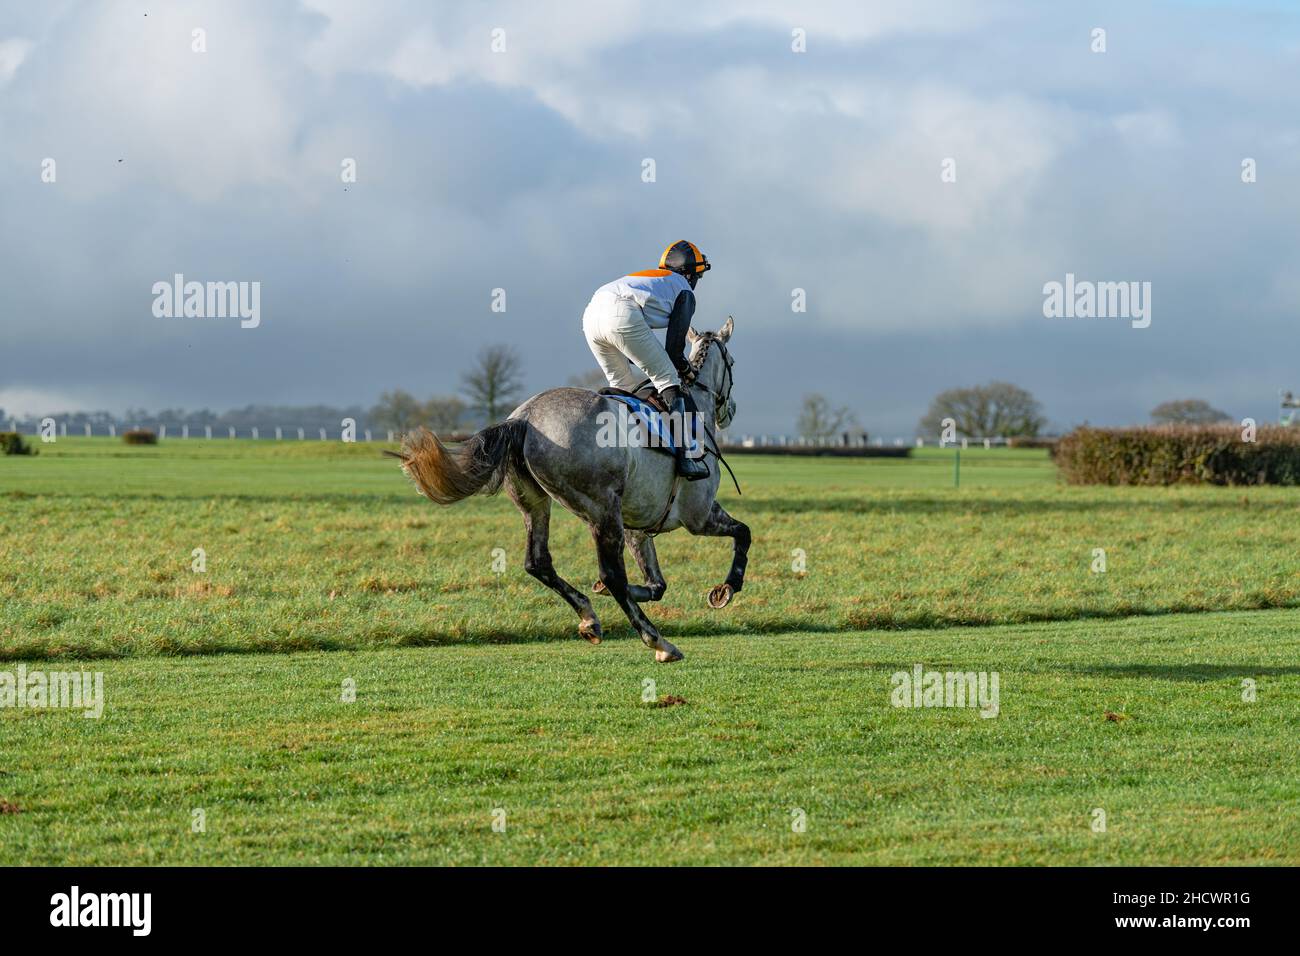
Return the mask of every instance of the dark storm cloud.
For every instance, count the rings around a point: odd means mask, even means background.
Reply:
[[[0,13],[0,342],[6,355],[0,406],[39,413],[68,407],[209,406],[296,402],[367,403],[391,386],[424,394],[453,392],[462,368],[485,343],[512,342],[526,355],[530,388],[540,389],[592,366],[579,323],[590,290],[618,273],[648,266],[667,241],[688,236],[717,263],[700,288],[702,326],[736,315],[741,411],[735,431],[790,431],[802,393],[820,390],[882,436],[908,435],[935,391],[1001,377],[1032,389],[1055,424],[1139,421],[1161,399],[1200,396],[1237,415],[1270,418],[1277,387],[1300,386],[1287,332],[1300,301],[1296,174],[1300,173],[1300,37],[1294,15],[1271,5],[1066,6],[1030,4],[716,4],[692,27],[666,23],[649,4],[514,5],[316,3],[301,4],[69,4]],[[1153,283],[1153,325],[1138,331],[1119,321],[1044,319],[1041,285],[1065,276]],[[262,324],[246,330],[235,320],[155,318],[150,287],[178,273],[189,279],[262,283]],[[1089,52],[1090,29],[1107,28],[1107,53]],[[1242,157],[1258,160],[1259,182],[1240,182]],[[808,53],[790,52],[791,28],[807,29]],[[343,158],[357,159],[358,183],[339,181]],[[957,159],[958,182],[939,182],[944,157]],[[44,157],[58,161],[58,182],[39,181]],[[806,289],[808,312],[791,313],[791,289]],[[507,290],[508,312],[490,312],[492,289]],[[506,29],[506,53],[489,51],[492,28]],[[657,161],[657,182],[640,181],[643,158]],[[191,51],[193,28],[206,29],[207,53]]]

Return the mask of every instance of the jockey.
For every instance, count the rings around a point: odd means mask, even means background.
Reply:
[[[688,367],[685,351],[687,334],[695,309],[694,289],[700,276],[712,267],[695,244],[682,240],[665,248],[657,268],[631,273],[597,288],[583,316],[583,330],[590,348],[611,386],[630,393],[643,379],[632,370],[629,360],[643,371],[681,425],[681,440],[674,441],[677,474],[691,481],[706,478],[711,474],[705,461],[687,456],[686,450],[693,428],[685,427],[699,412],[688,391],[682,388],[681,376]],[[650,329],[666,329],[665,343],[662,347]]]

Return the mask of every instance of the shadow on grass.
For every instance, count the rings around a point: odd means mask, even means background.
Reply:
[[[1292,513],[1296,503],[1288,500],[1252,501],[1245,503],[1240,495],[1192,500],[1173,498],[1162,501],[1151,497],[1128,499],[1101,499],[1092,497],[1075,500],[1061,497],[1031,498],[982,498],[963,493],[955,493],[951,496],[895,499],[838,497],[750,498],[732,508],[738,515],[827,513],[888,516],[893,515],[985,515],[1007,517],[1021,517],[1031,514],[1101,512],[1138,514],[1156,512],[1171,514],[1275,511]]]
[[[1081,676],[1204,683],[1253,677],[1283,677],[1300,675],[1300,665],[1261,665],[1253,663],[1229,664],[1155,664],[1091,665],[1043,662],[1037,665],[1018,662],[1011,666],[999,669],[1004,674],[1058,675],[1064,673]],[[922,663],[927,672],[978,672],[987,661],[956,661],[946,654],[931,654],[922,661],[891,661],[833,662],[817,665],[815,670],[857,672],[877,671],[889,673],[911,672],[917,663]],[[791,669],[802,669],[801,665],[795,664]]]
[[[1250,677],[1300,676],[1300,665],[1286,666],[1262,666],[1250,663],[1225,664],[1192,663],[1179,665],[1167,664],[1081,665],[1071,664],[1035,669],[1046,671],[1062,670],[1077,674],[1104,677],[1125,677],[1187,682],[1209,682]]]
[[[832,492],[822,496],[784,496],[778,491],[763,490],[729,502],[738,516],[828,514],[881,516],[953,516],[984,515],[1012,518],[1038,514],[1102,512],[1125,514],[1196,514],[1293,512],[1296,502],[1288,499],[1259,500],[1247,497],[1249,488],[1223,488],[1220,496],[1191,499],[1171,496],[1161,501],[1157,494],[1176,494],[1177,489],[1148,488],[1150,495],[1132,498],[1096,497],[981,497],[968,491],[897,498],[886,497],[893,489],[867,489],[858,496],[851,492]],[[411,507],[428,511],[430,504],[412,495],[408,485],[395,481],[390,491],[337,491],[277,490],[260,493],[177,487],[166,492],[149,491],[92,494],[54,489],[0,491],[0,498],[13,500],[56,499],[110,503],[194,501],[209,504],[263,505],[321,503],[350,508],[361,504]],[[479,517],[519,516],[506,500],[499,498],[460,504],[461,512]],[[1124,489],[1095,487],[1087,490],[1110,494]]]
[[[150,638],[126,647],[74,647],[51,639],[0,646],[0,661],[128,659],[204,656],[230,654],[283,654],[307,652],[360,651],[387,648],[419,648],[580,642],[576,618],[572,624],[547,624],[504,633],[500,628],[459,628],[452,632],[423,627],[373,633],[350,639],[316,635],[277,636],[236,642],[190,642]],[[1014,619],[969,621],[926,612],[886,622],[817,622],[805,617],[765,617],[761,621],[739,622],[723,613],[710,620],[697,620],[659,629],[672,642],[721,637],[759,638],[779,634],[905,634],[913,631],[919,638],[934,631],[1021,627],[1092,620],[1109,624],[1120,621],[1193,614],[1248,614],[1254,611],[1300,608],[1300,599],[1245,608],[1186,607],[1146,610],[1123,608],[1112,611],[1075,609],[1061,612],[1023,613]],[[1167,679],[1213,680],[1228,676],[1290,675],[1300,673],[1300,666],[1288,668],[1201,664],[1177,665],[1081,665],[1063,663],[1028,669],[1117,675],[1129,670],[1135,677],[1149,669],[1149,676],[1167,675]],[[641,641],[615,608],[607,608],[601,616],[604,642]],[[653,604],[645,606],[653,621]],[[929,662],[941,666],[941,659]]]

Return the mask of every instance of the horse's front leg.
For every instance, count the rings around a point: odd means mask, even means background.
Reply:
[[[748,526],[732,517],[715,500],[706,518],[697,526],[688,528],[693,535],[706,536],[731,537],[734,541],[733,561],[725,582],[711,589],[708,596],[709,605],[716,608],[726,607],[734,594],[742,589],[747,561],[747,555],[751,542],[751,534]]]

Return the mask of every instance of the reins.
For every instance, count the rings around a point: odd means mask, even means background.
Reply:
[[[720,411],[729,405],[731,392],[734,382],[732,363],[724,343],[710,334],[706,339],[698,362],[692,365],[688,372],[681,375],[683,386],[700,388],[714,400],[715,420]],[[709,348],[716,343],[723,358],[725,373],[724,377],[725,387],[722,391],[716,392],[697,381]],[[733,470],[722,454],[716,436],[708,427],[704,426],[705,435],[712,445],[705,444],[704,455],[712,454],[727,471],[739,496],[742,492]],[[659,520],[644,533],[652,538],[660,533],[670,514],[683,479],[675,475],[668,502]]]
[[[705,342],[698,364],[691,367],[689,377],[683,376],[685,385],[702,389],[714,399],[716,417],[720,409],[725,408],[730,402],[731,391],[734,384],[731,361],[725,345],[721,340],[710,335]],[[697,381],[710,345],[717,343],[723,358],[725,371],[725,392],[716,392]],[[711,452],[728,471],[738,495],[742,494],[738,481],[729,464],[720,452],[720,446],[714,434],[705,426],[705,434],[713,442],[713,447],[705,449],[706,454]]]
[[[706,454],[711,452],[723,466],[727,469],[728,473],[732,479],[738,495],[742,494],[741,490],[733,470],[722,455],[717,442],[713,435],[706,429],[706,433],[709,438],[713,440],[714,447],[712,449],[705,447]]]

